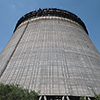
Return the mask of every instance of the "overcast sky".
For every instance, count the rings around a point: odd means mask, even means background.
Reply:
[[[0,52],[1,52],[11,37],[13,33],[13,31],[18,20],[24,15],[29,12],[34,10],[38,10],[40,8],[57,8],[67,10],[75,14],[82,19],[82,20],[85,24],[89,33],[89,35],[92,41],[100,53],[100,0],[0,0]]]

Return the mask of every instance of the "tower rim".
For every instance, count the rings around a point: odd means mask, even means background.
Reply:
[[[32,18],[35,18],[43,16],[55,16],[59,17],[66,18],[75,22],[79,24],[86,32],[88,35],[88,32],[84,23],[79,17],[72,13],[66,10],[59,9],[55,8],[50,8],[46,9],[48,8],[42,9],[38,8],[40,9],[36,11],[36,10],[30,12],[21,17],[18,21],[15,27],[14,32],[15,32],[18,26],[22,23]]]

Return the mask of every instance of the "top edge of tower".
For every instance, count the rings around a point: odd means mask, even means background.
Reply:
[[[72,13],[68,11],[60,9],[54,8],[50,8],[46,9],[48,8],[44,9],[40,9],[39,7],[39,10],[35,11],[37,10],[33,11],[32,11],[26,14],[19,19],[15,27],[14,32],[15,32],[17,28],[21,23],[26,21],[32,18],[35,18],[43,16],[55,16],[59,17],[66,18],[73,21],[77,23],[81,26],[82,26],[82,27],[86,32],[88,35],[88,32],[85,25],[81,19],[79,17]]]

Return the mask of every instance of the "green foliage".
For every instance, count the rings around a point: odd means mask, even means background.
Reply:
[[[79,100],[86,100],[86,99],[83,95],[82,98],[81,96]]]
[[[95,92],[94,95],[95,100],[100,100],[100,93],[98,96]]]
[[[100,100],[100,93],[99,95],[94,92],[94,100]],[[83,96],[79,98],[81,99],[79,100],[85,100],[87,99]]]
[[[38,93],[37,93],[34,91],[26,89],[24,89],[18,85],[13,85],[9,84],[3,85],[5,84],[0,83],[0,100],[38,100]]]

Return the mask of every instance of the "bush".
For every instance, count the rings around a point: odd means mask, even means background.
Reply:
[[[13,85],[9,84],[3,85],[5,84],[0,83],[0,100],[38,100],[38,93],[37,93],[34,91],[26,89],[24,89],[18,85]]]

